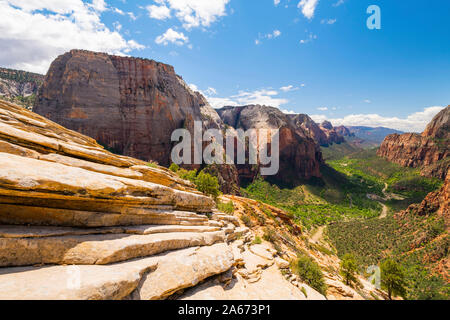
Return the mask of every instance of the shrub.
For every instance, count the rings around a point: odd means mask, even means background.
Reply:
[[[262,242],[261,238],[258,236],[256,236],[252,243],[253,244],[261,244]]]
[[[173,163],[172,163],[169,168],[169,170],[170,170],[175,173],[179,171],[180,168],[177,164]]]
[[[229,214],[233,214],[234,212],[234,205],[232,201],[227,202],[229,203],[224,203],[219,201],[217,205],[218,209],[223,212]]]
[[[291,267],[294,273],[298,275],[303,281],[322,294],[326,295],[327,286],[326,286],[323,274],[318,264],[314,261],[308,256],[304,254],[299,254],[297,261],[295,261]]]
[[[148,166],[152,168],[157,168],[158,164],[158,163],[154,161],[150,161],[147,163],[147,167]]]
[[[241,218],[241,220],[244,224],[246,226],[249,228],[250,228],[254,226],[252,221],[251,220],[247,215],[242,215]]]
[[[196,176],[194,184],[195,183],[197,188],[199,191],[211,196],[214,198],[218,197],[220,193],[220,188],[217,177],[214,177],[209,174],[202,171]]]
[[[271,228],[266,228],[265,233],[264,231],[263,239],[269,242],[270,242],[274,243],[277,239],[277,236],[275,230]]]
[[[195,183],[197,172],[196,170],[192,170],[190,171],[183,169],[179,169],[177,173],[182,179],[192,181],[190,182]]]

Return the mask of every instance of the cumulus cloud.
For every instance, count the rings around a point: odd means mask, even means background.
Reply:
[[[0,5],[0,11],[2,16],[0,20],[0,39],[2,46],[0,53],[0,64],[7,67],[42,73],[46,72],[50,64],[58,55],[75,48],[106,52],[113,54],[123,55],[134,49],[142,49],[145,47],[132,40],[125,40],[118,30],[109,30],[101,20],[101,13],[108,9],[104,0],[94,0],[90,2],[84,2],[80,0],[29,0],[25,1],[17,0],[1,0]]]
[[[173,12],[176,18],[182,23],[183,27],[187,30],[197,27],[208,27],[219,18],[226,15],[226,6],[230,0],[155,0],[156,5],[149,6],[154,14],[149,16],[156,19],[161,19],[161,17],[166,17],[163,19],[170,17],[171,12]]]
[[[342,125],[353,126],[385,127],[399,130],[407,132],[422,132],[426,126],[433,118],[433,117],[445,107],[440,106],[426,107],[423,111],[414,113],[409,115],[405,118],[391,117],[386,117],[376,114],[354,114],[348,115],[342,118],[330,118],[324,115],[311,115],[312,119],[317,122],[321,122],[327,120],[331,122],[336,126]]]
[[[280,0],[274,0],[274,5],[277,6],[278,6],[278,5],[280,2]]]
[[[169,44],[170,43],[181,46],[189,42],[189,38],[182,33],[183,32],[178,32],[170,28],[162,35],[158,36],[155,40],[156,44],[161,44],[165,46]]]
[[[297,7],[301,9],[302,13],[306,18],[311,19],[314,17],[314,14],[319,1],[320,0],[302,0],[298,3]]]
[[[155,5],[150,5],[146,7],[146,8],[149,14],[150,18],[158,19],[159,20],[163,20],[167,19],[171,17],[170,9],[167,6],[163,5],[159,6]]]

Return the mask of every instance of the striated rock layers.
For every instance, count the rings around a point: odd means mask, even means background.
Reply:
[[[279,129],[280,165],[280,169],[278,174],[274,178],[282,181],[285,183],[293,183],[300,180],[309,179],[315,177],[320,177],[320,165],[322,162],[322,155],[314,140],[310,138],[309,134],[295,124],[289,117],[276,108],[266,106],[254,105],[237,107],[225,107],[217,111],[225,124],[235,129]],[[241,179],[253,179],[259,171],[248,165],[238,165],[238,169]]]
[[[160,299],[186,287],[192,286],[210,276],[223,273],[233,266],[234,260],[231,248],[226,244],[228,237],[233,237],[237,225],[236,218],[216,212],[214,201],[195,190],[189,182],[182,180],[168,170],[161,167],[148,167],[145,162],[123,156],[118,156],[106,151],[92,139],[63,127],[16,105],[0,101],[0,299],[121,299],[125,298]],[[182,277],[176,276],[174,268],[182,272]]]
[[[377,153],[380,156],[406,167],[422,167],[422,175],[444,179],[447,173],[450,163],[449,159],[450,153],[450,105],[437,114],[422,134],[408,133],[400,135],[395,134],[387,136],[381,145]]]
[[[38,95],[34,111],[66,127],[91,137],[113,152],[147,161],[155,161],[162,165],[167,166],[171,163],[170,159],[171,151],[174,145],[171,141],[172,132],[176,129],[185,128],[193,132],[194,121],[202,121],[205,128],[221,128],[222,123],[216,112],[209,105],[205,98],[199,92],[193,92],[175,72],[172,66],[146,59],[112,56],[102,53],[77,50],[72,50],[56,59],[52,64]],[[232,192],[238,182],[236,178],[223,185],[223,192]],[[225,169],[223,176],[234,177],[235,167]]]

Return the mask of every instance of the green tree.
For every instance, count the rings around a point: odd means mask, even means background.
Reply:
[[[354,282],[357,282],[356,273],[357,273],[359,268],[358,264],[354,255],[347,253],[349,254],[345,254],[341,262],[340,267],[340,272],[343,277],[344,277],[346,284],[346,285],[350,285]]]
[[[220,188],[217,177],[214,177],[209,174],[202,171],[196,176],[195,182],[196,186],[199,191],[211,196],[215,199],[219,196],[220,192]]]
[[[305,254],[299,254],[298,259],[291,267],[292,271],[297,274],[300,278],[313,288],[322,294],[326,296],[327,287],[324,278],[323,274],[318,264],[311,258]]]
[[[392,300],[392,296],[399,296],[404,297],[406,293],[406,288],[405,275],[403,270],[401,266],[395,261],[391,259],[387,259],[381,263],[381,284],[383,289],[387,290],[389,299]]]

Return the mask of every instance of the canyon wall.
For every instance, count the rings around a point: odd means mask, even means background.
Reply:
[[[377,153],[380,156],[390,161],[406,167],[422,168],[422,174],[426,176],[445,179],[450,163],[449,159],[450,153],[450,105],[435,116],[422,134],[408,133],[400,135],[394,134],[387,136],[381,145]]]

